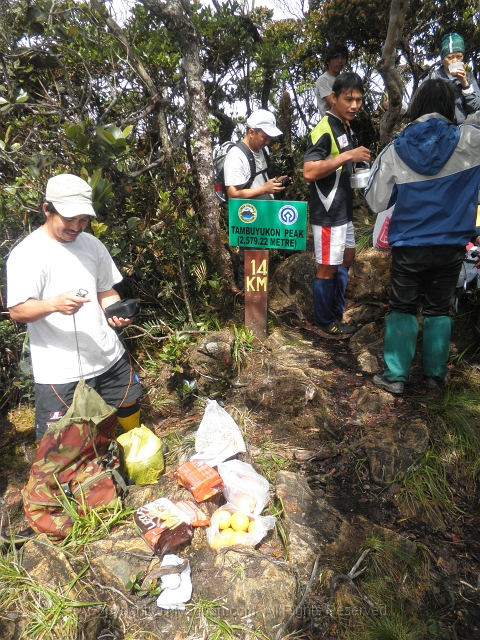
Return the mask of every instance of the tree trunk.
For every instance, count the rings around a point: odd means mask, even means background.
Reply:
[[[198,37],[194,26],[188,15],[187,0],[169,0],[165,3],[161,0],[142,0],[143,5],[161,19],[165,25],[176,37],[183,57],[182,64],[186,75],[189,111],[192,124],[192,136],[195,141],[195,156],[202,200],[204,207],[204,229],[200,231],[205,239],[211,258],[223,280],[233,289],[235,288],[230,255],[223,241],[219,222],[220,218],[219,208],[215,192],[211,141],[208,126],[208,112],[202,76],[202,71],[198,47]]]
[[[382,52],[382,59],[379,66],[379,71],[384,81],[387,92],[389,107],[380,122],[380,140],[381,144],[386,145],[391,141],[394,128],[400,119],[401,108],[404,89],[402,79],[395,66],[397,47],[401,39],[405,18],[408,0],[392,0],[390,8],[389,24],[385,43]]]

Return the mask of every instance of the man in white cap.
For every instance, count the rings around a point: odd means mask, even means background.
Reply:
[[[264,149],[273,140],[271,139],[283,134],[276,126],[276,120],[273,114],[266,110],[260,109],[251,114],[246,122],[247,128],[246,134],[240,143],[231,148],[226,157],[224,167],[224,178],[228,198],[247,199],[273,199],[275,193],[279,193],[285,189],[281,181],[287,176],[274,177],[270,178],[268,174],[269,166],[268,154]],[[240,260],[237,281],[238,288],[243,290],[244,282],[244,269],[243,248],[240,248]],[[254,160],[255,173],[251,170]],[[253,161],[249,161],[249,155]]]
[[[48,180],[44,208],[45,222],[12,250],[7,262],[7,304],[12,320],[27,323],[35,385],[35,424],[37,440],[41,439],[49,424],[58,421],[65,413],[72,400],[78,381],[81,377],[100,394],[106,402],[118,408],[119,421],[125,430],[139,425],[141,386],[124,349],[114,330],[129,325],[133,319],[117,317],[106,319],[105,308],[121,299],[113,287],[123,279],[103,244],[91,234],[83,233],[92,217],[96,217],[92,204],[92,189],[85,180],[70,174],[60,174]]]

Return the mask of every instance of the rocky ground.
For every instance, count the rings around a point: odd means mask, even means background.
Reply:
[[[242,547],[214,552],[206,542],[204,530],[197,530],[191,544],[178,550],[190,561],[194,589],[192,603],[185,613],[158,610],[153,597],[133,595],[125,586],[132,573],[144,579],[158,563],[129,521],[72,554],[60,550],[41,536],[23,546],[22,566],[38,584],[60,591],[87,566],[87,570],[74,589],[77,601],[106,603],[81,611],[78,638],[172,638],[284,637],[291,633],[320,640],[334,638],[466,638],[480,637],[480,516],[478,487],[471,472],[462,472],[463,459],[450,459],[442,466],[434,465],[435,446],[446,433],[438,409],[444,401],[444,392],[426,392],[422,384],[420,362],[416,361],[404,398],[395,397],[372,386],[371,377],[382,368],[382,327],[388,282],[388,256],[368,251],[354,264],[349,291],[348,321],[360,325],[360,331],[348,341],[325,340],[308,322],[309,294],[314,265],[306,254],[296,254],[284,262],[274,277],[270,306],[276,327],[262,347],[244,349],[241,366],[231,359],[235,340],[229,329],[203,337],[176,371],[165,366],[149,376],[148,406],[144,407],[154,431],[168,443],[167,473],[188,457],[204,406],[198,398],[217,397],[235,419],[245,435],[248,450],[244,456],[270,481],[272,493],[269,512],[277,515],[280,524],[255,550]],[[3,425],[0,488],[3,530],[11,523],[22,526],[20,490],[27,476],[34,449],[33,435],[19,431],[26,416],[14,413]],[[454,389],[476,377],[475,356],[466,367],[461,355],[472,339],[472,324],[458,324],[451,353],[458,358],[452,369]],[[168,473],[155,486],[132,487],[126,503],[136,508],[159,496],[188,497]],[[17,639],[29,623],[20,605],[0,614],[0,639]],[[194,394],[179,394],[184,380],[197,382]],[[438,477],[438,467],[447,470],[444,484]],[[449,486],[447,501],[438,488]],[[207,506],[210,513],[219,505],[218,499]],[[53,635],[23,637],[66,637]]]

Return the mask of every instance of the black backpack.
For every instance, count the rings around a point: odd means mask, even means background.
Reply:
[[[267,166],[265,170],[257,171],[255,160],[253,153],[247,145],[241,140],[236,143],[229,141],[225,142],[214,150],[213,159],[215,185],[215,189],[219,205],[223,208],[228,208],[228,197],[225,185],[224,172],[224,166],[226,157],[230,150],[235,146],[242,150],[246,156],[249,163],[250,175],[249,181],[242,188],[250,188],[256,176],[263,172],[268,174],[270,167],[270,160],[268,152],[264,150],[263,151]]]

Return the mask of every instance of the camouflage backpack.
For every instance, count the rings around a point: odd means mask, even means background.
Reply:
[[[72,519],[65,507],[65,496],[78,513],[102,506],[115,506],[126,488],[123,476],[123,450],[114,438],[117,425],[116,409],[106,404],[98,394],[81,379],[77,386],[71,406],[63,418],[48,428],[40,442],[28,481],[22,492],[25,513],[31,527],[38,533],[46,533],[54,540],[62,540],[72,531]]]

